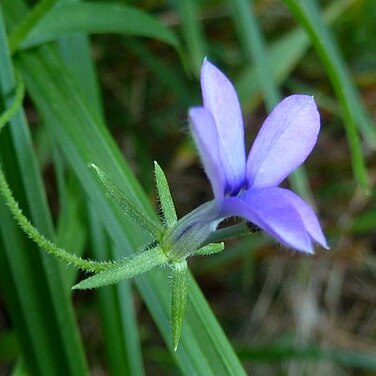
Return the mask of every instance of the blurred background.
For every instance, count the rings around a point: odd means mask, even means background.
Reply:
[[[260,232],[246,232],[227,241],[223,254],[203,258],[193,257],[188,261],[191,270],[247,373],[254,375],[376,375],[376,213],[374,183],[376,178],[375,150],[376,146],[376,56],[375,33],[376,8],[374,0],[299,1],[260,0],[256,1],[217,1],[191,0],[169,1],[147,0],[143,1],[115,1],[120,5],[131,6],[154,18],[174,32],[180,42],[178,48],[152,37],[103,32],[90,35],[90,54],[97,77],[98,96],[89,99],[89,105],[97,105],[115,141],[153,206],[157,209],[152,160],[157,160],[166,173],[178,213],[179,218],[212,197],[211,188],[188,132],[187,109],[202,102],[198,77],[201,64],[205,55],[230,78],[236,87],[242,104],[248,149],[268,113],[282,97],[295,93],[314,95],[320,110],[322,126],[317,145],[302,168],[283,184],[307,199],[316,210],[331,250],[317,249],[315,255],[305,255],[285,249]],[[85,194],[73,173],[65,171],[62,176],[49,133],[31,94],[26,99],[24,105],[53,220],[61,243],[68,249],[79,248],[90,258],[99,258],[93,250],[89,216],[80,201]],[[106,334],[98,305],[98,292],[74,294],[74,305],[91,375],[123,374],[112,370],[106,353]],[[167,349],[142,297],[136,289],[132,293],[146,375],[180,375],[173,356]],[[9,298],[0,297],[0,374],[16,373],[23,347],[14,328]],[[68,36],[56,48],[62,56],[69,57]],[[82,68],[77,60],[67,68],[76,76]],[[11,6],[4,0],[4,17],[11,20]],[[61,178],[69,189],[62,195]],[[62,201],[62,196],[72,201],[69,205]],[[72,217],[62,214],[66,209]],[[27,65],[20,63],[21,70]]]

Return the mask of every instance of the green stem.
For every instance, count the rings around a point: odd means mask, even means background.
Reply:
[[[22,229],[39,247],[69,264],[86,271],[97,272],[103,271],[114,264],[111,262],[97,262],[83,259],[56,246],[42,235],[29,221],[24,215],[13,195],[6,180],[5,176],[0,165],[0,191],[14,218]]]
[[[44,237],[29,221],[24,215],[13,195],[0,164],[0,191],[14,218],[23,230],[38,246],[64,261],[86,271],[98,272],[104,270],[114,264],[111,262],[96,262],[89,260],[85,260],[58,247]],[[22,104],[25,90],[23,82],[20,79],[16,89],[15,98],[11,105],[0,117],[0,133],[6,124],[18,110]]]

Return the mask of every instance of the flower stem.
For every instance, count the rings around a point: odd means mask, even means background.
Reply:
[[[6,180],[5,176],[0,165],[0,192],[4,198],[6,203],[15,219],[24,232],[41,248],[52,254],[65,262],[85,271],[98,272],[102,271],[114,265],[112,262],[97,262],[90,260],[86,260],[79,257],[74,254],[70,253],[63,249],[56,246],[42,235],[28,220],[23,213],[13,195]]]

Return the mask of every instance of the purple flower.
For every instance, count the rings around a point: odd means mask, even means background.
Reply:
[[[316,143],[320,127],[319,114],[313,97],[304,95],[292,95],[281,101],[266,119],[255,140],[247,158],[245,157],[244,130],[240,105],[234,87],[224,74],[206,59],[201,70],[201,84],[204,106],[191,108],[189,112],[191,132],[202,159],[205,171],[211,183],[220,217],[241,216],[256,225],[286,246],[305,252],[313,253],[313,241],[328,249],[326,241],[315,213],[301,198],[291,191],[278,186],[291,172],[304,162]]]

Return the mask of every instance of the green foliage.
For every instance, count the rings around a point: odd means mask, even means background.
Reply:
[[[187,300],[187,289],[188,269],[186,260],[182,260],[184,261],[174,263],[172,267],[173,268],[172,281],[172,289],[171,312],[171,328],[172,344],[175,351],[177,350],[179,344],[183,322],[183,318],[184,318]]]
[[[140,252],[131,257],[116,263],[112,267],[98,273],[73,286],[73,289],[92,289],[117,283],[125,279],[132,278],[162,264],[166,264],[168,260],[163,250],[158,247]]]
[[[173,32],[153,17],[144,12],[132,7],[113,3],[88,3],[69,2],[66,4],[60,4],[47,13],[45,17],[30,31],[25,39],[20,44],[22,48],[28,48],[80,32],[88,34],[95,33],[121,33],[139,36],[148,37],[159,40],[172,46],[178,48],[179,44],[177,39]],[[18,43],[14,42],[12,47],[16,47]],[[13,40],[18,40],[22,37],[19,36]]]
[[[10,322],[0,333],[0,372],[14,365],[13,374],[46,375],[86,375],[99,367],[103,373],[115,375],[144,375],[144,366],[162,374],[209,375],[280,374],[292,369],[298,374],[316,374],[331,364],[329,374],[372,372],[375,368],[374,357],[360,348],[373,348],[370,339],[369,305],[375,267],[372,238],[375,222],[372,158],[376,142],[371,100],[374,96],[374,47],[369,25],[375,25],[373,0],[328,2],[322,11],[314,0],[285,0],[286,9],[277,2],[233,0],[226,2],[181,1],[174,4],[142,4],[124,5],[117,2],[41,0],[30,9],[23,0],[2,0],[0,6],[0,129],[7,125],[0,135],[0,284]],[[194,255],[214,255],[202,258],[194,257],[189,265],[208,291],[220,321],[226,325],[225,334],[196,283],[184,258],[172,263],[160,246],[165,232],[174,227],[185,204],[191,209],[202,203],[209,193],[192,163],[197,157],[183,131],[187,107],[199,103],[198,72],[205,55],[234,77],[247,119],[265,118],[265,111],[256,107],[263,101],[268,112],[283,94],[298,90],[314,94],[321,108],[323,126],[318,146],[307,166],[289,181],[301,195],[310,198],[321,212],[333,251],[298,264],[299,257],[288,257],[289,269],[279,251],[276,265],[274,251],[260,234],[251,234],[243,222],[216,231]],[[153,158],[168,169],[177,206],[173,203],[166,177],[155,161],[154,170],[162,222],[151,204]],[[96,342],[86,332],[98,312],[102,328],[94,327]],[[96,274],[78,282],[76,271],[65,264]],[[76,290],[110,285],[96,290],[96,300]],[[349,326],[355,317],[347,315],[347,308],[359,316],[359,329]],[[361,268],[361,289],[351,276]],[[151,314],[157,329],[147,321],[143,306]],[[281,307],[287,295],[290,312],[284,314]],[[350,285],[344,303],[340,292]],[[346,338],[346,349],[335,338]],[[46,251],[64,261],[58,264]],[[160,344],[159,334],[165,342],[166,351]],[[77,296],[73,305],[71,286]],[[146,195],[132,170],[143,183]],[[77,317],[84,330],[78,331]],[[333,344],[322,348],[320,342]],[[344,133],[349,147],[342,141]]]
[[[0,133],[4,127],[11,119],[19,109],[21,106],[24,99],[25,89],[24,83],[23,81],[19,79],[19,80],[14,96],[13,102],[8,109],[5,110],[0,116]]]
[[[60,259],[69,265],[73,265],[75,267],[86,271],[95,272],[103,271],[112,266],[112,262],[97,262],[83,259],[58,247],[46,238],[33,226],[31,224],[22,212],[12,193],[6,180],[4,174],[0,167],[0,191],[14,218],[25,233],[41,248],[45,250],[49,253]]]
[[[147,230],[158,240],[160,240],[163,232],[163,228],[159,222],[150,220],[148,216],[144,214],[141,208],[140,208],[115,185],[112,181],[99,167],[92,163],[88,165],[95,170],[106,189],[109,194],[113,199],[124,211],[127,214],[137,223],[142,227]]]
[[[156,161],[154,163],[154,170],[159,200],[161,207],[166,227],[169,228],[173,226],[177,223],[177,217],[175,207],[171,195],[167,180],[163,171]]]
[[[222,252],[224,249],[224,244],[223,242],[221,243],[211,243],[199,249],[195,252],[195,255],[207,256],[218,253]]]
[[[295,0],[285,0],[286,3],[309,34],[314,45],[322,60],[327,71],[342,107],[345,127],[352,158],[352,165],[355,177],[360,185],[368,192],[369,186],[365,163],[361,148],[359,136],[357,128],[361,131],[370,147],[375,148],[376,136],[375,130],[361,104],[359,96],[351,81],[345,65],[342,60],[335,41],[323,22],[319,10],[314,1],[308,0],[303,3]]]

